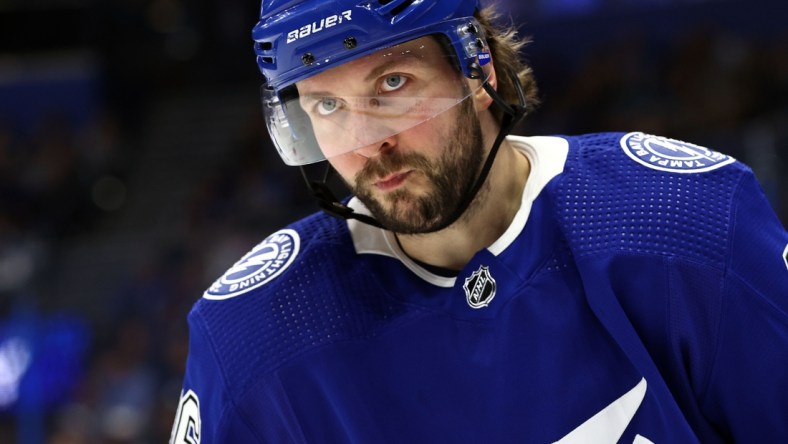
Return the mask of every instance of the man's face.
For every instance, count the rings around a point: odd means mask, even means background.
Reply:
[[[298,83],[301,105],[310,118],[316,139],[331,164],[377,220],[390,230],[405,234],[426,233],[444,225],[474,181],[483,161],[484,153],[481,130],[472,99],[461,100],[471,93],[459,71],[451,65],[434,39],[425,37],[397,47],[395,56],[388,58],[385,50],[322,73]],[[347,145],[360,147],[347,153]]]

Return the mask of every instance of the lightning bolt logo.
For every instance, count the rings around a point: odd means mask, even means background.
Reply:
[[[684,156],[676,156],[675,158],[680,160],[700,158],[713,162],[716,160],[707,155],[697,148],[690,148],[685,145],[681,145],[667,139],[663,139],[655,143],[677,154],[682,152]],[[663,153],[663,157],[670,158],[670,156],[665,156]]]
[[[693,144],[657,136],[650,135],[639,132],[633,132],[621,137],[620,145],[627,156],[639,163],[651,169],[675,173],[699,173],[713,170],[735,162],[733,157]]]
[[[285,229],[277,232],[268,237],[234,265],[205,292],[203,297],[207,299],[220,300],[231,298],[248,292],[264,285],[278,276],[288,268],[294,261],[300,249],[300,238],[297,232],[291,229]]]
[[[279,250],[276,245],[264,245],[258,250],[267,250],[256,255],[253,251],[253,255],[241,261],[228,270],[226,274],[228,276],[243,272],[251,268],[258,268],[273,260],[278,256]]]

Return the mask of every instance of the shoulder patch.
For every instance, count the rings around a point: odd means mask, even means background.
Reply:
[[[297,232],[291,229],[283,229],[269,236],[237,262],[203,294],[205,299],[220,300],[236,297],[261,286],[272,280],[287,269],[293,262],[299,251],[300,245],[300,238]]]
[[[646,134],[639,132],[631,132],[622,137],[620,143],[622,149],[631,159],[651,169],[668,172],[679,173],[698,173],[711,171],[736,161],[733,157],[693,144],[663,137]]]

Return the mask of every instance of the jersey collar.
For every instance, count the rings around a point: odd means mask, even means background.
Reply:
[[[565,138],[542,136],[530,137],[508,136],[507,141],[527,157],[531,165],[531,170],[523,192],[521,206],[510,225],[500,237],[487,248],[490,253],[497,256],[504,252],[522,232],[527,222],[533,203],[550,180],[562,173],[567,159],[569,144]],[[387,256],[397,259],[408,269],[422,279],[437,286],[447,288],[455,286],[456,278],[440,276],[431,272],[414,261],[402,251],[393,233],[352,219],[347,222],[357,255],[372,254]],[[369,216],[369,210],[354,196],[347,205],[355,211]]]

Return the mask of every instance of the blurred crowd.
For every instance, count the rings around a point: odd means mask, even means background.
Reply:
[[[165,67],[145,74],[145,85],[137,78],[115,79],[114,92],[106,94],[89,120],[75,122],[56,110],[41,115],[27,131],[18,131],[11,118],[0,115],[0,442],[69,444],[78,443],[158,443],[167,441],[175,412],[188,348],[187,312],[206,286],[246,250],[284,223],[314,210],[298,170],[284,168],[269,141],[257,108],[252,108],[237,133],[229,135],[221,159],[212,159],[213,168],[190,186],[180,236],[133,253],[142,258],[108,289],[92,290],[88,281],[85,285],[89,306],[70,306],[49,296],[62,267],[63,249],[85,240],[100,242],[128,206],[129,187],[140,182],[139,152],[146,149],[145,129],[164,88],[152,88],[145,97],[129,93],[155,84],[173,88],[173,71]],[[764,36],[741,34],[722,27],[687,28],[658,43],[632,27],[596,38],[587,36],[580,51],[553,30],[557,27],[583,23],[581,17],[573,21],[544,22],[525,29],[535,40],[525,51],[540,84],[543,104],[515,131],[521,134],[573,134],[585,132],[638,130],[694,142],[733,155],[752,166],[784,224],[788,219],[788,33]],[[23,381],[12,387],[13,368],[32,368],[34,360],[9,341],[19,312],[32,310],[42,319],[66,311],[85,325],[84,345],[68,369],[74,377],[62,382],[62,395],[44,401],[3,404],[4,391],[30,393]],[[239,83],[253,97],[258,87],[252,63],[240,64],[251,74]],[[185,86],[188,94],[211,93],[212,84],[209,78]],[[171,44],[185,52],[190,34]],[[237,23],[232,14],[223,19],[226,26]],[[129,100],[134,106],[116,106]],[[227,63],[237,68],[238,59]]]

